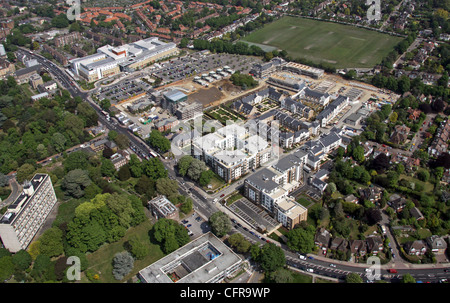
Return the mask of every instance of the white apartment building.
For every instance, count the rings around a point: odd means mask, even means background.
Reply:
[[[291,229],[293,226],[301,221],[306,220],[307,210],[288,196],[292,192],[302,184],[303,180],[303,167],[307,160],[307,152],[299,151],[281,159],[270,167],[264,169],[246,179],[244,185],[244,195],[251,201],[262,206],[266,209],[281,223],[287,228]]]
[[[7,210],[0,220],[0,237],[4,246],[11,252],[14,253],[22,249],[26,249],[31,242],[33,238],[44,223],[47,217],[53,208],[57,201],[50,176],[46,174],[36,174],[30,181],[26,181],[23,187],[23,191],[12,204],[8,206]]]
[[[192,140],[191,154],[195,157],[202,159],[216,173],[228,183],[239,178],[250,170],[257,168],[271,159],[271,146],[265,139],[256,134],[252,134],[244,127],[236,124],[232,124],[219,129],[215,132]]]

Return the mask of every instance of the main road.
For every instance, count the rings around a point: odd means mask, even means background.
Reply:
[[[49,60],[24,48],[20,48],[17,52],[21,52],[29,57],[37,60],[48,72],[52,74],[61,85],[74,97],[78,96],[85,100],[96,110],[100,122],[110,130],[114,130],[127,136],[130,141],[130,145],[134,146],[137,154],[141,157],[148,155],[154,151],[141,139],[137,137],[127,129],[122,127],[115,121],[109,121],[102,113],[102,109],[90,97],[90,92],[83,91],[67,73],[55,64]],[[287,265],[305,270],[313,270],[315,274],[332,277],[332,278],[343,279],[348,273],[353,272],[360,274],[364,279],[366,274],[365,270],[369,265],[344,262],[318,257],[312,257],[305,260],[300,259],[296,253],[289,250],[283,243],[282,247],[286,253]],[[178,181],[180,185],[180,190],[183,195],[192,197],[194,202],[194,206],[197,212],[207,219],[210,215],[223,207],[215,205],[214,200],[224,193],[229,194],[242,184],[240,181],[213,195],[208,196],[193,183],[177,175],[174,169],[175,163],[173,160],[162,159],[170,178]],[[412,265],[406,267],[398,268],[396,274],[389,274],[385,268],[379,272],[386,278],[394,281],[406,273],[410,273],[416,280],[437,282],[441,279],[450,279],[450,273],[445,269],[440,266],[432,265],[425,268],[422,266]],[[261,238],[255,235],[255,233],[242,226],[234,228],[245,234],[245,236],[255,241],[261,241]],[[238,229],[242,227],[242,231]]]

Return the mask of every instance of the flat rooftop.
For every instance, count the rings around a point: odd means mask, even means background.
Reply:
[[[215,277],[229,268],[241,263],[242,259],[220,240],[209,231],[208,233],[194,240],[143,269],[139,273],[141,279],[148,283],[207,283]]]

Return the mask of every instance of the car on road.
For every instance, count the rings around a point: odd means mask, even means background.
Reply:
[[[391,273],[397,273],[399,272],[395,269],[388,269],[388,272]]]
[[[336,265],[331,263],[331,264],[328,265],[331,267],[336,268]]]
[[[306,260],[306,257],[304,256],[305,255],[299,254],[299,258],[302,260]]]
[[[314,257],[310,256],[308,256],[308,259],[312,259],[313,261]]]
[[[221,198],[225,196],[225,194],[223,194],[220,196]]]

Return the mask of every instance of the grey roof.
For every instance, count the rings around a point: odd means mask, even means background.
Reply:
[[[315,175],[315,177],[320,179],[325,176],[327,176],[330,172],[328,170],[324,169],[320,169]]]
[[[327,97],[328,95],[326,92],[324,95],[324,93],[306,88],[304,91],[306,96],[309,96],[315,98]]]
[[[42,65],[41,64],[37,64],[29,67],[20,69],[15,72],[16,77],[18,77],[34,72],[39,72],[42,67]]]
[[[264,190],[266,191],[270,191],[278,187],[280,185],[274,181],[273,182],[273,177],[276,177],[275,173],[266,168],[265,168],[260,171],[252,175],[245,180],[247,180],[252,183],[259,188]]]
[[[331,133],[318,140],[326,147],[329,146],[333,144],[341,139],[341,137],[334,132],[331,132]]]
[[[291,168],[295,165],[299,165],[299,164],[301,161],[295,154],[291,154],[278,160],[278,162],[273,165],[273,167],[281,171],[285,171]]]
[[[180,91],[175,89],[172,90],[165,93],[164,94],[165,97],[170,99],[174,101],[177,101],[185,97],[187,97],[187,95],[186,95]]]

